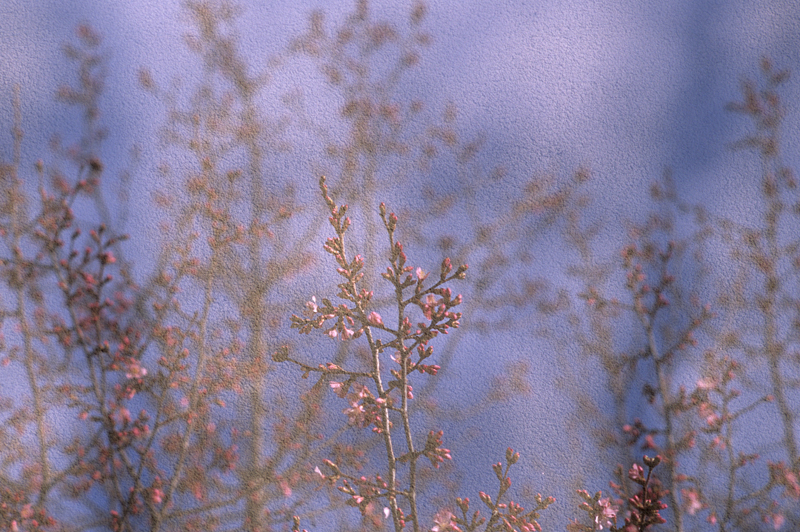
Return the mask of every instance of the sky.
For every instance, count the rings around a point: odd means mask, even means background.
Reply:
[[[458,106],[458,131],[485,139],[478,161],[486,168],[504,165],[513,184],[540,174],[568,175],[580,166],[590,169],[593,178],[587,189],[595,200],[591,218],[609,225],[608,246],[618,248],[623,229],[620,219],[640,219],[648,211],[648,186],[670,167],[681,198],[740,221],[753,220],[759,160],[744,152],[732,153],[728,146],[749,130],[746,118],[724,111],[725,103],[739,99],[742,79],[757,76],[759,60],[766,55],[779,67],[800,73],[800,5],[793,1],[691,0],[658,2],[539,0],[431,0],[425,25],[434,42],[423,53],[420,65],[404,78],[400,90],[424,99],[431,109],[442,110],[451,102]],[[110,132],[104,147],[105,173],[113,191],[115,177],[131,166],[130,150],[135,144],[142,152],[133,174],[127,229],[143,276],[159,249],[157,218],[151,214],[151,195],[160,185],[154,168],[162,153],[157,138],[165,107],[138,87],[138,69],[148,67],[158,83],[167,85],[177,76],[189,87],[201,70],[182,40],[189,21],[178,0],[125,2],[114,0],[6,0],[0,3],[0,99],[0,132],[11,131],[11,104],[14,86],[20,86],[24,129],[23,168],[40,158],[53,131],[72,139],[79,118],[52,98],[58,86],[72,79],[60,51],[79,23],[89,22],[103,37],[108,63],[101,119]],[[573,472],[583,467],[573,454],[589,441],[568,441],[572,406],[543,400],[557,396],[558,366],[536,361],[531,370],[537,401],[512,401],[508,433],[487,430],[464,455],[486,463],[475,483],[492,481],[489,465],[510,445],[533,457],[525,472],[541,492],[552,486],[562,500],[573,487],[557,485],[563,468]],[[236,23],[243,50],[255,69],[263,69],[308,27],[308,14],[321,9],[333,25],[353,10],[353,1],[274,0],[267,2],[242,0],[243,14]],[[310,113],[327,120],[338,101],[309,64],[296,60],[281,67],[267,93],[271,96],[303,88]],[[476,379],[483,375],[485,344],[498,345],[509,354],[546,349],[527,338],[496,332],[486,336],[470,336],[459,348],[464,361],[458,373]],[[793,77],[782,93],[788,105],[784,138],[785,164],[799,168],[800,140],[800,85]],[[312,136],[291,129],[292,155],[283,159],[286,173],[313,175],[317,147]],[[568,285],[558,241],[545,235],[539,258],[553,265],[541,274]],[[404,21],[411,2],[375,0],[371,5],[375,18]],[[431,184],[444,190],[453,185],[445,169],[436,167]],[[266,113],[287,113],[276,96],[263,101]],[[0,157],[11,156],[11,135],[0,133]],[[448,390],[448,399],[458,403],[466,392],[458,387]],[[485,202],[503,201],[505,190],[489,191]],[[558,334],[571,334],[560,324]]]

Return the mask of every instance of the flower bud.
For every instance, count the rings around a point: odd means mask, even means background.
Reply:
[[[281,346],[273,353],[272,358],[274,362],[284,362],[288,360],[289,356],[289,350],[287,345]]]
[[[373,312],[368,316],[367,320],[370,325],[380,327],[384,325],[382,318],[377,312]]]
[[[509,465],[513,465],[514,464],[518,461],[519,457],[519,453],[515,453],[513,449],[509,447],[506,451],[506,461]]]
[[[645,455],[643,458],[643,463],[651,469],[652,469],[659,465],[662,459],[660,455],[651,458],[651,457]]]
[[[503,481],[502,465],[501,463],[497,463],[492,465],[494,471],[498,479],[498,480]]]
[[[489,508],[493,508],[491,496],[482,491],[478,493],[480,498]]]
[[[452,266],[451,262],[449,258],[445,258],[442,263],[441,267],[440,278],[441,281],[444,281],[447,275],[452,270]]]
[[[644,485],[646,481],[643,474],[643,468],[637,464],[634,463],[628,472],[628,478],[637,483]]]

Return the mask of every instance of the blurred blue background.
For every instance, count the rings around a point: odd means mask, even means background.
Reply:
[[[747,118],[724,111],[725,103],[741,99],[740,84],[745,77],[756,77],[760,58],[769,56],[777,67],[800,73],[800,5],[794,1],[696,0],[658,2],[531,0],[459,1],[431,0],[423,27],[433,37],[418,66],[404,75],[396,90],[400,99],[424,99],[427,108],[419,120],[435,120],[451,104],[456,106],[459,136],[484,139],[473,166],[488,177],[496,166],[505,168],[504,180],[481,183],[476,198],[459,198],[476,206],[485,219],[518,201],[525,183],[549,175],[557,183],[568,181],[577,168],[587,168],[592,177],[581,190],[592,202],[583,212],[583,218],[601,225],[596,252],[611,261],[628,241],[629,220],[642,224],[653,207],[649,186],[670,168],[680,198],[746,224],[758,220],[760,162],[751,152],[732,152],[728,147],[751,129]],[[109,133],[103,147],[105,193],[114,217],[124,170],[131,170],[126,218],[118,220],[132,237],[124,248],[139,280],[147,279],[162,244],[151,195],[165,185],[155,167],[166,157],[158,135],[165,122],[163,105],[139,87],[138,69],[146,67],[160,86],[181,78],[175,94],[186,100],[201,77],[201,64],[183,42],[191,22],[180,1],[6,0],[0,5],[0,72],[0,131],[11,131],[13,87],[20,86],[23,127],[22,168],[29,168],[43,156],[53,132],[72,142],[78,138],[81,117],[52,98],[58,87],[75,79],[61,52],[63,42],[72,41],[77,24],[88,23],[100,33],[108,59],[100,120]],[[471,465],[462,471],[463,493],[477,502],[476,491],[495,489],[491,467],[510,445],[521,452],[523,465],[513,478],[559,500],[542,521],[555,529],[577,514],[574,489],[606,490],[612,457],[600,456],[586,426],[591,424],[574,391],[579,387],[599,411],[613,408],[599,362],[581,356],[576,324],[566,319],[542,318],[533,305],[496,310],[492,323],[512,323],[507,330],[495,325],[483,332],[467,315],[459,342],[441,389],[442,404],[476,414],[457,429],[465,438],[447,441],[456,463]],[[285,54],[290,41],[306,31],[311,11],[324,10],[328,27],[340,25],[355,7],[351,0],[241,1],[242,15],[235,22],[243,54],[255,72],[270,69],[272,76],[257,102],[264,114],[288,124],[281,137],[292,149],[275,156],[270,171],[293,176],[312,217],[322,214],[316,189],[318,172],[327,168],[319,136],[285,102],[284,95],[301,96],[309,120],[336,132],[341,95],[330,89],[312,61]],[[567,269],[580,258],[564,244],[563,226],[544,227],[525,236],[535,272],[528,276],[546,279],[552,295],[561,290],[580,309],[577,294],[586,288]],[[800,168],[800,84],[793,77],[781,91],[788,108],[782,140],[785,165]],[[475,405],[475,399],[491,393],[507,363],[524,359],[529,367],[515,366],[530,387],[530,395],[513,396],[504,404]],[[459,183],[446,163],[438,163],[427,174],[413,171],[408,187],[432,187],[436,193],[459,193]],[[373,18],[404,25],[412,4],[377,0],[369,4]],[[308,296],[323,294],[331,276],[317,278],[320,286],[290,286],[284,293],[297,313]],[[433,222],[416,228],[414,216],[400,220],[400,240],[405,223],[423,239],[458,230],[441,229]],[[411,212],[420,205],[387,189],[385,200],[391,210]],[[428,248],[411,257],[434,272],[443,253]],[[691,385],[701,374],[690,366],[675,381]],[[0,135],[0,156],[11,158],[11,134]],[[180,153],[169,153],[171,167],[181,168]],[[727,261],[721,257],[704,257],[714,267]],[[139,148],[139,162],[134,164],[129,150]],[[308,340],[290,338],[300,349]],[[514,271],[503,282],[514,283]]]

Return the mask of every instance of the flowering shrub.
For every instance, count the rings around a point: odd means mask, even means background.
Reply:
[[[341,482],[337,489],[350,496],[349,503],[364,512],[379,499],[385,499],[396,529],[403,529],[407,519],[416,531],[420,528],[416,497],[417,464],[421,458],[427,458],[436,469],[443,460],[451,459],[450,451],[442,446],[442,432],[430,431],[424,444],[414,441],[409,414],[409,401],[413,399],[412,375],[416,372],[435,376],[440,366],[423,363],[434,354],[429,342],[441,333],[447,334],[449,328],[457,328],[462,314],[451,311],[463,301],[460,295],[453,297],[452,291],[443,285],[455,279],[464,279],[467,269],[466,264],[454,270],[449,258],[443,261],[438,276],[426,287],[427,272],[409,265],[402,244],[394,240],[397,218],[393,213],[387,215],[385,204],[381,204],[380,214],[389,237],[390,265],[382,277],[392,285],[396,306],[396,325],[387,325],[380,314],[370,308],[374,293],[362,287],[364,260],[359,254],[348,260],[344,236],[351,223],[346,206],[337,206],[329,195],[323,176],[320,183],[324,199],[330,210],[330,222],[337,236],[328,239],[323,249],[333,256],[338,265],[337,272],[345,280],[338,285],[340,298],[347,302],[336,306],[323,297],[319,306],[314,297],[307,305],[307,317],[292,316],[292,327],[306,334],[317,328],[333,339],[350,340],[364,336],[369,346],[370,364],[367,370],[345,369],[331,362],[314,367],[293,359],[281,349],[272,357],[277,361],[292,361],[304,370],[304,378],[313,372],[321,373],[321,382],[327,381],[338,396],[345,399],[349,405],[344,411],[350,424],[370,428],[384,439],[388,466],[384,478],[378,473],[371,479],[349,475],[329,460],[324,463],[328,471],[319,475],[333,484]],[[403,467],[408,487],[399,488],[400,463]],[[402,437],[395,437],[394,422],[400,427]],[[397,367],[391,367],[386,359],[390,359]],[[415,307],[421,315],[413,316]]]
[[[776,71],[766,58],[762,63],[763,88],[753,81],[743,83],[743,101],[728,105],[729,110],[751,117],[757,130],[733,147],[755,149],[763,162],[761,228],[753,228],[679,202],[669,174],[651,190],[655,199],[663,204],[662,213],[631,229],[633,243],[622,248],[620,266],[625,275],[626,298],[605,296],[598,285],[607,281],[604,275],[589,273],[587,289],[580,295],[594,312],[591,323],[595,336],[609,341],[615,336],[606,328],[629,312],[641,331],[633,351],[616,349],[610,342],[594,343],[620,403],[630,399],[630,389],[641,389],[644,401],[635,416],[619,418],[624,434],[610,437],[619,447],[628,446],[636,452],[658,452],[664,457],[663,492],[670,509],[666,515],[678,530],[717,528],[723,530],[755,528],[755,518],[780,530],[788,519],[798,519],[792,504],[782,505],[779,499],[796,500],[797,458],[792,410],[789,406],[789,384],[777,367],[790,368],[788,347],[795,344],[795,325],[780,317],[778,307],[795,316],[793,289],[797,280],[797,239],[788,229],[792,224],[787,203],[797,185],[792,171],[781,163],[779,129],[784,112],[776,88],[788,78],[787,71]],[[776,432],[773,445],[785,453],[786,462],[765,461],[749,441],[747,423],[761,425],[756,419],[769,419],[784,430]],[[702,259],[713,244],[729,251],[732,264],[742,266],[731,282],[719,287],[705,277],[709,269]],[[693,211],[699,229],[693,238],[674,239],[677,217]],[[674,272],[686,269],[688,250],[693,248],[699,274],[693,281]],[[741,329],[738,319],[755,308],[759,325],[752,329]],[[694,383],[680,382],[679,375],[688,365],[701,369]],[[578,245],[587,250],[587,241],[578,239]],[[618,414],[629,410],[619,403]],[[767,379],[755,378],[761,372]]]
[[[453,296],[446,283],[466,277],[467,265],[458,266],[454,271],[449,257],[441,263],[439,274],[426,283],[430,273],[407,264],[407,257],[402,244],[395,240],[398,218],[381,203],[380,214],[389,237],[390,265],[382,276],[393,288],[396,307],[393,326],[386,325],[382,316],[370,308],[374,293],[362,288],[364,261],[359,254],[348,261],[344,236],[352,221],[346,216],[347,205],[337,206],[330,196],[323,176],[320,182],[323,196],[331,214],[330,222],[336,234],[324,246],[325,251],[332,255],[338,265],[337,271],[345,280],[338,285],[340,298],[348,302],[335,306],[325,297],[319,306],[314,296],[307,304],[307,317],[292,316],[292,326],[305,335],[317,328],[332,339],[350,340],[364,336],[369,346],[370,362],[367,370],[345,369],[331,362],[316,367],[292,358],[283,347],[272,356],[276,362],[292,362],[304,370],[303,378],[312,373],[320,373],[320,382],[328,382],[332,390],[349,405],[344,411],[350,424],[371,430],[382,437],[386,451],[386,471],[371,478],[349,474],[332,461],[324,461],[326,472],[316,469],[319,475],[350,497],[347,502],[364,513],[377,502],[385,500],[387,518],[391,515],[396,530],[403,530],[408,523],[415,532],[421,529],[417,497],[417,466],[420,459],[428,459],[434,468],[451,457],[449,449],[442,447],[443,431],[430,431],[423,445],[412,431],[409,403],[414,398],[411,378],[415,372],[435,376],[440,368],[434,364],[423,364],[434,355],[430,340],[459,326],[460,314],[451,310],[462,302],[461,295]],[[494,530],[501,522],[515,529],[539,529],[537,511],[544,509],[555,500],[538,497],[536,510],[526,513],[522,507],[512,502],[507,505],[499,502],[512,484],[507,471],[520,457],[509,448],[506,458],[507,465],[504,473],[499,463],[494,466],[501,487],[494,503],[489,495],[481,491],[480,498],[492,511],[485,530]],[[463,514],[463,520],[445,511],[434,518],[436,530],[459,530],[459,524],[472,531],[487,520],[476,511],[468,522],[469,499],[459,499],[457,503]],[[401,435],[396,437],[394,418],[401,429]],[[418,317],[413,317],[412,309],[418,309]],[[386,372],[387,357],[392,362]],[[364,382],[373,386],[372,392]]]
[[[680,204],[668,178],[652,190],[663,209],[643,225],[631,224],[630,238],[606,270],[595,266],[590,236],[579,224],[589,200],[579,194],[590,174],[581,168],[565,183],[535,178],[495,210],[475,208],[478,188],[503,179],[500,167],[484,174],[475,161],[480,141],[462,141],[450,106],[439,123],[425,124],[421,101],[403,101],[393,91],[402,73],[414,67],[431,38],[421,29],[426,7],[414,4],[406,32],[371,18],[367,1],[359,1],[353,15],[331,34],[315,14],[308,33],[293,41],[287,59],[309,56],[344,97],[341,112],[347,135],[323,135],[324,166],[336,173],[334,190],[319,182],[333,235],[323,244],[340,282],[329,293],[318,277],[302,313],[292,315],[287,287],[311,286],[306,275],[317,266],[319,253],[304,245],[318,235],[312,207],[305,206],[296,182],[269,177],[267,157],[281,149],[280,123],[263,115],[258,104],[266,76],[251,73],[231,29],[237,10],[225,2],[186,2],[194,30],[186,42],[204,65],[204,76],[188,100],[160,87],[147,71],[140,72],[141,85],[167,105],[166,146],[186,167],[159,166],[165,188],[154,195],[164,235],[154,271],[137,283],[125,237],[104,202],[104,131],[99,124],[104,59],[99,34],[83,25],[66,55],[77,65],[78,84],[60,88],[56,98],[81,110],[86,127],[76,144],[52,143],[53,157],[27,170],[21,161],[22,116],[16,95],[12,159],[0,165],[0,272],[5,283],[0,317],[2,381],[14,383],[0,392],[0,527],[4,530],[296,530],[332,516],[331,528],[368,530],[541,531],[554,513],[555,499],[530,491],[520,454],[509,447],[504,460],[491,466],[499,485],[467,499],[456,479],[469,438],[444,425],[452,411],[436,403],[436,383],[457,368],[458,327],[523,334],[520,309],[544,319],[568,319],[576,334],[567,339],[600,358],[614,402],[609,423],[593,402],[574,392],[585,419],[598,419],[590,456],[579,457],[598,475],[614,470],[609,493],[576,490],[569,531],[689,529],[749,530],[763,523],[776,530],[799,523],[800,465],[795,434],[798,240],[792,224],[797,180],[781,159],[779,129],[784,112],[777,91],[788,75],[763,62],[763,83],[745,82],[743,99],[729,108],[752,119],[756,130],[736,147],[755,149],[762,162],[762,221],[754,228]],[[566,289],[547,297],[547,283],[531,274],[529,234],[560,222],[585,263],[574,271],[587,280],[579,310]],[[724,242],[734,264],[741,265],[727,289],[715,291],[685,273],[689,254],[714,239]],[[387,178],[397,160],[422,172],[441,156],[459,168],[457,192],[412,189],[405,178]],[[499,369],[488,399],[499,401],[530,391],[526,360]],[[741,424],[757,416],[771,416],[778,428],[767,459],[750,444]],[[695,212],[697,233],[690,239],[675,238],[675,213]],[[289,327],[335,344],[330,356],[308,347],[313,338],[287,342]],[[368,67],[388,50],[397,56],[388,75]],[[411,261],[413,254],[450,254],[434,268]],[[406,205],[398,217],[376,201],[382,193]],[[425,222],[456,212],[458,223],[437,223],[434,236],[422,229]],[[332,197],[353,199],[359,228]],[[315,382],[307,387],[290,381],[289,366]],[[737,312],[757,315],[753,328],[741,328]]]
[[[315,468],[318,475],[348,497],[347,504],[358,508],[363,515],[383,503],[385,518],[391,517],[396,531],[409,527],[415,531],[421,530],[417,494],[417,467],[419,458],[427,458],[437,470],[441,462],[452,459],[449,449],[442,447],[443,431],[430,431],[423,446],[412,431],[409,404],[413,398],[411,378],[415,372],[436,376],[440,366],[422,363],[433,356],[432,339],[457,327],[462,315],[451,310],[462,303],[461,295],[454,296],[445,283],[466,278],[467,264],[454,269],[449,258],[443,259],[438,276],[425,285],[430,273],[408,264],[402,243],[395,240],[398,218],[381,203],[380,214],[389,238],[389,266],[382,276],[394,289],[396,327],[387,326],[382,316],[372,309],[374,293],[363,288],[364,260],[359,254],[348,260],[344,236],[351,224],[346,205],[336,206],[322,176],[320,183],[322,194],[331,214],[329,221],[337,236],[327,239],[323,249],[333,256],[338,266],[336,272],[345,280],[338,285],[338,297],[346,302],[335,306],[329,299],[312,297],[306,304],[305,317],[292,315],[292,327],[307,335],[316,329],[334,340],[346,341],[365,337],[370,353],[368,369],[345,369],[332,362],[321,363],[316,366],[293,358],[285,345],[272,354],[275,362],[291,362],[303,370],[303,378],[319,372],[318,385],[327,383],[338,397],[346,400],[349,406],[343,410],[350,424],[370,429],[382,438],[386,453],[386,470],[371,477],[352,475],[330,460],[324,460],[325,471]],[[444,509],[434,516],[432,531],[486,530],[541,531],[538,514],[556,500],[536,494],[536,506],[528,511],[513,501],[500,503],[512,485],[508,472],[521,456],[510,448],[506,451],[506,465],[497,462],[493,467],[500,485],[496,498],[480,491],[479,498],[489,509],[488,520],[477,510],[469,516],[470,502],[467,497],[456,501],[461,518]],[[650,525],[665,522],[658,512],[667,506],[659,500],[664,494],[657,487],[650,487],[652,469],[661,462],[661,457],[644,457],[648,472],[646,478],[637,463],[629,471],[630,480],[642,486],[642,492],[629,499],[630,508],[623,530],[645,531]],[[570,526],[575,530],[601,530],[616,521],[618,508],[598,492],[593,498],[584,490],[578,492],[586,500],[581,507],[589,513],[594,527],[581,527],[577,522]],[[412,322],[410,309],[418,309],[424,321]],[[401,435],[396,436],[394,419],[401,428]],[[383,365],[392,361],[387,372]]]

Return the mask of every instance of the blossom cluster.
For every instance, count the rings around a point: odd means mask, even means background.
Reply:
[[[390,241],[389,265],[381,277],[392,286],[397,325],[390,325],[378,311],[372,308],[374,292],[361,287],[364,276],[364,259],[359,254],[348,260],[344,236],[351,224],[346,205],[338,206],[330,196],[323,176],[320,181],[320,190],[330,213],[329,221],[336,235],[325,242],[323,249],[333,257],[337,265],[336,271],[343,279],[336,295],[345,302],[335,305],[329,299],[313,297],[306,303],[303,316],[293,315],[291,326],[306,335],[316,330],[333,339],[348,341],[366,337],[371,363],[367,370],[346,369],[332,362],[314,365],[291,358],[287,348],[280,348],[272,357],[277,362],[291,362],[304,369],[304,376],[317,372],[338,397],[346,400],[348,405],[343,411],[350,424],[361,428],[372,427],[372,432],[383,438],[387,451],[387,473],[370,478],[345,473],[331,460],[326,461],[327,474],[317,470],[322,478],[337,485],[337,489],[349,496],[348,503],[366,513],[376,500],[383,499],[398,531],[410,520],[415,531],[419,525],[415,489],[417,463],[420,458],[427,458],[437,470],[441,463],[451,459],[451,451],[443,446],[443,431],[429,431],[425,442],[416,443],[411,429],[409,404],[414,398],[411,376],[416,372],[434,377],[440,369],[440,365],[424,363],[435,353],[430,341],[452,328],[458,328],[462,313],[453,311],[464,299],[444,284],[465,278],[467,265],[454,268],[448,257],[442,261],[438,278],[431,280],[425,270],[408,265],[408,258],[402,244],[394,239],[398,218],[381,203],[379,212]],[[409,486],[399,488],[398,479],[401,473],[409,475]],[[413,320],[410,308],[418,309],[421,320]],[[398,439],[393,430],[398,423],[404,436]],[[400,471],[401,466],[408,469],[406,473]]]

